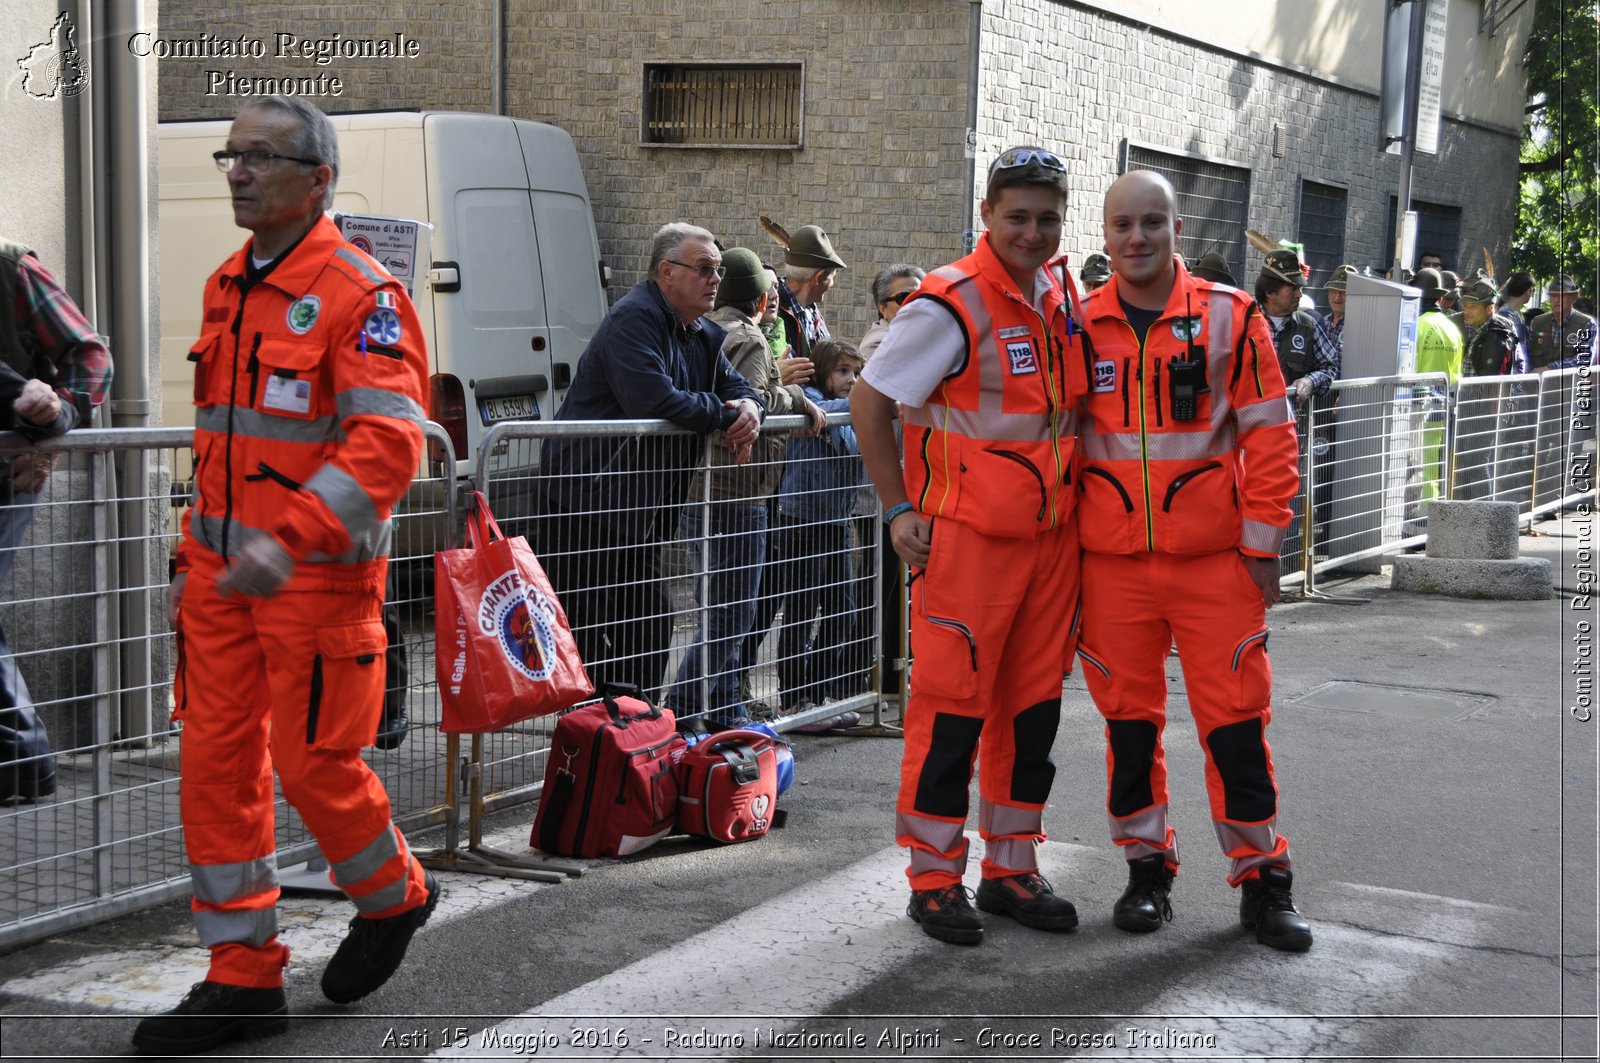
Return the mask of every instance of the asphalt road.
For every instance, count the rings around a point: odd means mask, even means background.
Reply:
[[[1324,587],[1363,602],[1286,602],[1271,613],[1276,708],[1270,738],[1282,794],[1280,828],[1292,841],[1297,901],[1316,929],[1311,953],[1277,954],[1241,930],[1205,805],[1201,761],[1174,657],[1167,759],[1184,865],[1172,897],[1176,920],[1151,936],[1128,936],[1110,925],[1110,906],[1124,883],[1123,863],[1105,835],[1101,727],[1077,675],[1069,679],[1042,870],[1083,916],[1077,932],[1051,936],[990,916],[983,945],[964,949],[930,940],[904,915],[907,891],[891,825],[901,743],[893,737],[796,737],[798,784],[783,798],[789,825],[754,844],[712,849],[678,837],[626,862],[599,862],[559,885],[447,872],[442,904],[389,985],[351,1009],[324,1002],[316,982],[351,913],[344,901],[312,895],[284,899],[283,936],[295,952],[288,981],[296,1021],[287,1035],[217,1053],[252,1059],[1237,1059],[1594,1059],[1596,1054],[1596,727],[1575,717],[1594,614],[1569,593],[1593,581],[1591,518],[1567,517],[1522,540],[1523,551],[1551,558],[1567,596],[1541,604],[1467,601],[1396,594],[1376,575]],[[124,1055],[138,1015],[170,1007],[205,969],[183,905],[168,905],[0,956],[0,1058],[97,1059]],[[513,808],[491,820],[492,841],[523,850],[532,812]]]

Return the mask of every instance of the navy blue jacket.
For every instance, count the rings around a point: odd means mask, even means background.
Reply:
[[[540,490],[544,511],[572,513],[598,509],[624,510],[596,521],[621,523],[631,541],[644,541],[652,530],[666,535],[687,492],[691,471],[702,462],[705,435],[729,427],[739,413],[724,402],[748,398],[763,408],[757,394],[721,352],[725,330],[704,317],[686,327],[652,280],[639,282],[614,305],[580,358],[557,420],[665,419],[696,435],[625,437],[556,438],[544,442]]]

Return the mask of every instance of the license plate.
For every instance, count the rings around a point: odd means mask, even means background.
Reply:
[[[506,420],[538,420],[538,412],[535,400],[532,396],[511,396],[479,400],[483,420],[486,424]]]

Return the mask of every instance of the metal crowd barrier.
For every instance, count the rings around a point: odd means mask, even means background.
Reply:
[[[0,434],[0,462],[42,453],[60,456],[25,533],[9,554],[10,570],[0,587],[0,621],[15,662],[48,728],[57,779],[55,792],[35,802],[0,806],[0,950],[187,895],[189,886],[178,811],[180,729],[170,724],[173,641],[163,599],[190,486],[192,428],[82,429],[33,447],[14,434]],[[431,619],[431,557],[458,523],[453,496],[436,477],[423,475],[398,507],[389,601],[397,607],[409,673],[404,683],[412,729],[398,750],[367,752],[392,797],[395,821],[407,829],[439,822],[446,816],[443,745],[432,724],[438,720]],[[280,868],[317,858],[315,843],[281,795],[276,818]],[[427,434],[453,468],[448,434],[430,422]],[[16,519],[22,508],[8,497],[0,518]]]
[[[827,477],[796,493],[800,505],[765,507],[764,556],[752,555],[755,516],[699,481],[682,509],[648,500],[652,479],[601,471],[561,478],[540,473],[541,450],[553,440],[581,440],[632,453],[685,437],[662,421],[504,423],[490,430],[473,477],[508,535],[527,534],[563,597],[578,595],[575,617],[597,676],[633,677],[691,716],[718,716],[739,700],[786,730],[848,711],[862,712],[864,733],[889,733],[882,660],[901,664],[899,706],[910,661],[902,609],[886,635],[879,630],[885,572],[877,505],[869,490],[817,516]],[[62,455],[7,577],[0,574],[0,616],[9,646],[50,726],[59,789],[38,803],[0,807],[0,950],[186,895],[189,886],[177,809],[179,732],[169,724],[172,641],[161,599],[187,486],[190,429],[87,429],[37,447],[0,434],[0,458],[45,451]],[[1468,378],[1452,396],[1439,375],[1341,381],[1301,414],[1303,488],[1284,556],[1283,583],[1319,597],[1315,577],[1335,569],[1376,568],[1383,556],[1424,542],[1427,507],[1435,497],[1514,500],[1526,520],[1592,496],[1595,434],[1592,369],[1524,377]],[[534,800],[541,787],[554,721],[544,717],[468,740],[440,735],[433,641],[432,554],[460,540],[459,493],[437,470],[454,468],[448,435],[430,423],[427,435],[437,458],[399,506],[390,590],[407,664],[403,685],[412,729],[399,749],[366,754],[387,785],[402,828],[444,824],[444,846],[422,856],[436,866],[546,878],[528,861],[482,849],[480,825],[488,811]],[[742,639],[739,667],[696,632],[712,620],[711,602],[751,583],[759,564],[756,617],[770,621],[761,639]],[[653,569],[604,543],[607,522],[654,519],[662,544]],[[661,636],[648,645],[608,628],[584,597],[600,592],[656,604],[626,621]],[[315,845],[286,804],[278,816],[279,866],[315,860]],[[764,432],[800,430],[802,417],[769,417]],[[549,493],[587,501],[553,517]],[[836,473],[854,457],[820,459]],[[772,586],[800,589],[773,602]],[[471,833],[462,846],[462,807]]]

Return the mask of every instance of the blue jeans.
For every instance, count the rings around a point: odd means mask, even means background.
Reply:
[[[702,533],[702,506],[694,501],[685,506],[681,526],[695,588],[695,601],[700,606],[694,638],[681,662],[666,702],[680,717],[708,711],[702,700],[701,674],[706,678],[710,714],[725,720],[747,714],[739,695],[741,645],[752,624],[766,547],[767,511],[764,502],[723,501],[711,503],[710,538]]]

